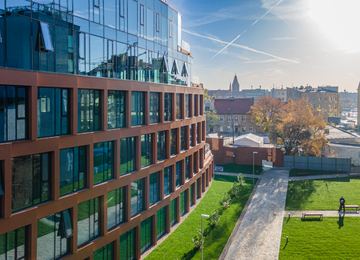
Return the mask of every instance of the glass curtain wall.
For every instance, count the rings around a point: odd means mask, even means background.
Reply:
[[[173,94],[171,93],[164,93],[164,121],[171,121],[173,120],[172,111],[172,106]]]
[[[135,92],[131,92],[131,124],[132,126],[143,125],[145,124],[145,92],[137,92],[133,91]]]
[[[135,242],[136,234],[136,228],[134,228],[129,231],[126,232],[120,236],[120,260],[124,260],[135,259],[135,255],[136,255],[135,251],[135,247],[136,241]]]
[[[187,126],[184,126],[180,128],[180,147],[181,151],[185,151],[187,149],[186,144],[186,140]]]
[[[161,161],[166,159],[166,131],[160,131],[162,132],[157,132],[157,161]]]
[[[160,200],[160,172],[155,172],[157,173],[150,174],[149,179],[150,179],[149,192],[149,200],[151,206]]]
[[[152,217],[150,217],[141,222],[141,229],[140,240],[141,254],[142,254],[152,246]]]
[[[177,199],[175,199],[170,202],[170,225],[171,227],[175,225],[177,222],[176,217],[177,213],[177,209],[176,204]]]
[[[185,178],[188,179],[190,178],[190,161],[189,156],[185,158]]]
[[[28,100],[28,92],[27,88],[23,87],[7,86],[0,86],[0,142],[12,141],[17,140],[24,140],[28,138],[28,113],[29,109]]]
[[[66,135],[70,133],[70,92],[68,89],[54,88],[45,88],[39,87],[38,90],[37,111],[38,131],[38,137],[43,137],[61,135]]]
[[[172,192],[171,185],[172,187],[172,166],[170,166],[165,168],[164,169],[164,197]]]
[[[93,253],[93,259],[96,260],[113,260],[114,258],[114,247],[113,242],[112,242],[101,248],[97,250]]]
[[[193,116],[197,116],[199,115],[198,110],[198,95],[196,94],[192,95],[194,96],[193,113]]]
[[[181,176],[182,172],[182,166],[181,162],[176,162],[176,175],[175,173],[176,181],[176,187],[181,186],[182,184],[182,180]]]
[[[194,142],[194,134],[195,124],[191,124],[190,127],[190,131],[189,142],[189,146],[193,146]]]
[[[108,129],[122,128],[126,127],[126,92],[124,91],[119,91],[109,90],[108,93]]]
[[[200,136],[201,138],[200,129],[200,124],[202,123],[197,123],[196,141],[197,143],[201,143],[201,139]]]
[[[186,208],[186,196],[185,191],[181,193],[180,196],[180,215],[182,216],[186,214],[185,210]]]
[[[176,96],[176,119],[183,119],[182,113],[183,107],[183,94],[181,94],[177,93]]]
[[[145,207],[145,178],[138,180],[131,183],[131,216],[134,216],[143,211]]]
[[[101,90],[79,89],[78,92],[78,132],[80,133],[84,132],[97,131],[101,130]]]
[[[150,124],[159,123],[160,121],[160,93],[155,93],[151,92],[150,95]]]
[[[143,167],[153,164],[153,158],[152,139],[152,134],[144,134],[146,135],[141,135],[141,167]]]
[[[114,178],[114,142],[112,141],[108,141],[110,142],[94,143],[94,181],[94,185],[95,184],[109,180],[113,178]]]
[[[191,96],[189,94],[185,94],[185,103],[186,113],[186,117],[190,117],[190,111],[191,107],[190,98]]]
[[[120,175],[132,172],[136,170],[136,137],[129,137],[127,138],[121,138],[120,141]]]
[[[157,239],[159,239],[164,235],[166,234],[166,207],[163,207],[157,211]]]
[[[43,153],[41,154],[36,154],[12,158],[12,212],[14,212],[51,200],[51,153]]]
[[[177,154],[177,129],[171,129],[170,143],[171,147],[171,156]]]
[[[120,224],[121,223],[125,222],[126,218],[126,201],[127,203],[126,196],[126,187],[121,187],[123,188],[116,189],[112,191],[109,191],[107,197],[107,226],[108,230]]]
[[[22,227],[17,229],[0,235],[0,259],[5,260],[23,259],[27,259],[28,257],[28,228],[26,227]]]
[[[60,183],[59,181],[60,189],[60,196],[86,188],[87,170],[86,166],[87,164],[87,151],[86,146],[77,147],[64,149],[60,150],[60,163],[59,161],[60,171],[59,173],[60,177]]]
[[[193,172],[195,175],[198,171],[197,167],[196,166],[197,161],[198,162],[197,158],[198,154],[198,152],[195,152],[193,155]]]

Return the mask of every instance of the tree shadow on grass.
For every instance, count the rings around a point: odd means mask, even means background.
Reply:
[[[200,249],[201,248],[195,248],[195,247],[189,251],[182,256],[181,259],[184,260],[188,260],[192,259],[195,255]]]
[[[303,181],[289,182],[288,187],[288,189],[286,201],[286,209],[289,210],[298,210],[303,209],[303,207],[311,201],[309,201],[309,197],[315,192],[319,186],[319,185],[314,184],[316,183],[312,180],[305,180]]]

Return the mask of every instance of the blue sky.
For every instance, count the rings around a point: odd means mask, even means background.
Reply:
[[[360,0],[206,0],[167,0],[168,3],[182,14],[182,39],[190,44],[192,54],[194,58],[193,75],[198,76],[206,89],[221,89],[228,88],[236,72],[238,77],[241,89],[258,88],[261,84],[261,88],[284,87],[307,85],[315,86],[324,85],[339,86],[341,92],[345,89],[350,92],[356,91],[360,80],[360,21],[358,14],[360,7]],[[230,46],[214,57],[219,51],[241,34]]]

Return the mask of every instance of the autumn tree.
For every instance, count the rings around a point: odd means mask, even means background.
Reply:
[[[206,116],[206,132],[208,133],[211,129],[215,127],[219,127],[220,125],[220,116],[214,111],[204,111],[204,112]]]

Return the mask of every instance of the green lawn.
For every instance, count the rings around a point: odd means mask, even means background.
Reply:
[[[238,173],[247,174],[253,174],[253,165],[243,165],[231,163],[230,164],[220,165],[218,166],[223,166],[224,170],[224,172]],[[257,175],[261,175],[263,168],[264,167],[255,165],[254,169],[255,171],[254,173]]]
[[[150,254],[146,258],[147,260],[154,259],[156,260],[161,259],[171,260],[176,259],[201,259],[201,250],[195,249],[192,243],[192,239],[195,235],[197,229],[201,228],[201,214],[210,214],[212,210],[221,208],[219,203],[224,193],[230,190],[233,183],[237,178],[233,176],[216,176],[212,184],[205,196],[194,210],[174,232]],[[221,254],[234,227],[252,191],[252,179],[245,179],[246,183],[242,188],[241,193],[234,199],[230,202],[231,206],[222,212],[218,226],[212,229],[205,220],[204,222],[204,233],[205,237],[204,250],[204,259],[218,259]]]
[[[326,217],[321,221],[310,218],[303,221],[299,218],[284,218],[281,241],[279,259],[358,259],[360,254],[360,247],[358,246],[360,242],[360,218],[356,217]],[[286,236],[288,236],[288,242],[286,245]]]
[[[292,169],[291,171],[290,169],[289,176],[292,177],[296,177],[298,173],[302,173],[307,172],[308,177],[309,176],[316,175],[323,175],[338,174],[342,174],[346,172],[329,171],[313,170],[296,169]]]
[[[360,178],[331,178],[333,179],[311,180],[293,181],[289,182],[286,203],[286,210],[335,210],[339,208],[339,200],[341,196],[345,196],[346,204],[360,204]]]

